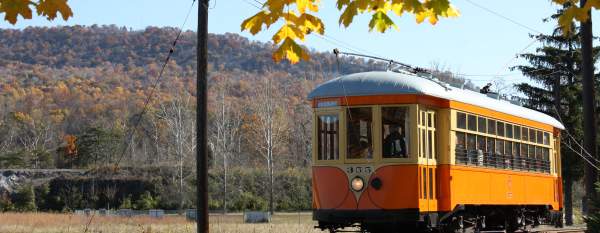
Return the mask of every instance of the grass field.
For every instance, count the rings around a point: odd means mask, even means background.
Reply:
[[[187,221],[184,217],[175,216],[165,217],[161,219],[156,219],[148,217],[115,217],[95,216],[91,217],[68,214],[28,213],[0,213],[0,233],[27,233],[32,232],[36,233],[47,232],[52,233],[75,232],[80,233],[84,232],[107,233],[156,233],[195,232],[195,223]],[[277,233],[297,233],[322,232],[313,228],[314,224],[310,213],[291,214],[287,213],[283,214],[274,214],[272,223],[266,224],[244,224],[242,214],[214,215],[210,215],[210,232],[215,233],[258,233],[262,232]]]

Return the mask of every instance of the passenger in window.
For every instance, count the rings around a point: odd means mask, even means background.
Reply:
[[[372,159],[373,157],[373,152],[369,143],[367,139],[363,138],[361,138],[360,143],[360,149],[361,147],[360,154],[360,158]]]
[[[401,127],[397,125],[393,125],[390,129],[390,133],[385,137],[383,145],[383,156],[386,158],[406,158],[407,156],[405,138]]]

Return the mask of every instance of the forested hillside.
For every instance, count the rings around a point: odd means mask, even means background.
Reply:
[[[140,32],[114,26],[74,27],[30,28],[22,30],[0,30],[0,162],[0,168],[78,168],[98,170],[105,167],[150,168],[169,170],[170,177],[160,177],[160,183],[181,196],[164,198],[181,202],[167,205],[183,207],[191,205],[192,200],[188,194],[192,189],[194,169],[195,105],[195,34],[191,32],[184,33],[156,89],[152,89],[177,31],[172,28],[148,28]],[[272,45],[248,40],[236,34],[209,35],[209,137],[213,207],[221,208],[226,200],[233,199],[238,201],[234,209],[250,208],[238,203],[264,203],[264,195],[248,190],[234,189],[236,183],[264,173],[264,169],[268,164],[265,135],[266,119],[271,119],[276,129],[273,133],[273,166],[277,174],[291,183],[296,179],[306,183],[301,186],[309,186],[307,167],[310,163],[311,109],[305,97],[314,86],[337,75],[370,70],[383,70],[386,64],[354,58],[341,57],[339,61],[332,54],[314,52],[311,61],[293,65],[286,63],[275,64],[271,59]],[[299,208],[310,208],[310,189],[295,191],[280,187],[277,191],[302,193]],[[102,198],[86,197],[77,204],[63,202],[62,207],[72,208],[93,205]],[[108,201],[113,205],[122,205],[124,200],[149,197],[145,196],[128,197],[129,193],[120,193]],[[152,187],[149,195],[160,196],[165,188]],[[226,177],[227,171],[234,175],[250,173],[244,180],[238,177]],[[464,83],[465,80],[442,75],[453,82]],[[291,208],[289,203],[278,204],[280,209]],[[65,183],[82,183],[95,185],[95,182],[71,181]],[[106,179],[98,172],[89,176]],[[264,108],[267,102],[273,108]]]

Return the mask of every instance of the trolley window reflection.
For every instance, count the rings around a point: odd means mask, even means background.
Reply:
[[[372,159],[373,157],[372,128],[373,130],[372,109],[369,107],[361,107],[357,108],[349,108],[347,112],[347,141],[348,145],[347,150],[347,159]]]
[[[382,107],[382,134],[383,142],[382,140],[383,158],[408,158],[408,153],[407,149],[408,141],[408,107]]]
[[[318,118],[318,139],[318,160],[339,160],[339,122],[338,115],[319,115]]]

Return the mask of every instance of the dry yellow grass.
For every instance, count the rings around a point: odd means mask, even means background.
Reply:
[[[112,217],[96,216],[92,217],[69,214],[25,213],[0,213],[0,233],[30,233],[28,232],[39,233],[43,232],[56,233],[76,232],[78,233],[85,232],[87,226],[87,232],[102,233],[155,233],[196,232],[195,224],[186,220],[184,217],[176,216],[159,219],[147,217]],[[310,214],[303,213],[301,214],[276,214],[273,218],[273,222],[268,224],[244,224],[242,214],[214,215],[210,215],[210,230],[214,233],[257,233],[261,232],[274,233],[304,233],[321,232],[318,230],[313,229],[314,223],[311,218]]]

